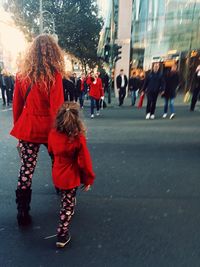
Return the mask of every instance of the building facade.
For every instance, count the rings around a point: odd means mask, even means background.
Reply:
[[[112,16],[115,16],[115,29],[116,31],[114,43],[120,43],[121,41],[122,49],[130,39],[130,51],[126,50],[126,55],[123,52],[121,58],[115,65],[116,70],[120,64],[125,69],[129,68],[129,74],[131,69],[140,68],[147,70],[152,67],[153,62],[162,62],[166,67],[170,67],[174,62],[178,64],[179,69],[181,69],[183,77],[186,80],[194,70],[195,66],[199,63],[200,41],[200,0],[129,0],[123,1],[119,0],[114,2],[114,6],[118,5],[118,9],[115,9],[113,13],[111,7],[107,22],[107,28],[111,29]],[[120,29],[127,34],[126,38],[120,36]],[[108,42],[109,38],[105,36],[104,43]],[[131,8],[131,12],[127,11],[127,7]],[[103,46],[101,43],[101,50],[103,50]],[[128,52],[131,56],[126,56]],[[111,4],[114,0],[110,0]],[[108,36],[111,32],[108,31]]]

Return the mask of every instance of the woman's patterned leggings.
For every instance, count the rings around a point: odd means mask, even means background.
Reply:
[[[24,189],[31,188],[32,182],[32,177],[36,166],[38,154],[40,146],[40,144],[27,142],[25,141],[19,140],[19,148],[21,159],[21,165],[19,174],[18,179],[18,183],[17,188],[20,189]]]
[[[72,217],[74,213],[75,206],[76,200],[76,194],[77,188],[74,188],[70,190],[61,190],[61,198],[60,221],[57,230],[57,235],[60,236],[65,236],[67,233],[69,229],[69,225]]]

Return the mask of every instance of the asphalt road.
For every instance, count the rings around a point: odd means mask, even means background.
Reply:
[[[85,108],[83,113],[88,130],[88,143],[92,155],[94,168],[97,177],[93,189],[87,193],[79,192],[77,196],[77,206],[71,228],[72,240],[68,247],[61,250],[56,249],[55,244],[56,238],[51,236],[55,234],[58,220],[59,204],[59,198],[55,193],[51,180],[50,161],[45,147],[41,147],[38,164],[33,179],[33,192],[31,213],[33,218],[33,225],[26,229],[19,229],[16,222],[15,188],[18,173],[19,159],[15,148],[16,140],[8,135],[12,124],[12,110],[0,106],[0,267],[44,267],[48,266],[71,267],[200,267],[200,117],[199,106],[194,113],[188,112],[188,105],[183,105],[181,99],[177,100],[176,116],[175,120],[161,119],[162,107],[157,108],[157,119],[149,121],[144,120],[144,108],[140,110],[128,106],[129,98],[125,106],[120,108],[113,104],[110,108],[103,110],[100,117],[93,120],[89,119],[89,108]]]

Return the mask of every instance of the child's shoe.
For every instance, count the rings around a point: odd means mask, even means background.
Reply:
[[[57,236],[57,240],[56,245],[57,248],[63,248],[70,242],[71,238],[70,234],[68,233],[67,232],[66,236]]]

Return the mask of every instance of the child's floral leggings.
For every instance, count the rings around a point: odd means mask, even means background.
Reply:
[[[72,188],[74,189],[66,190],[61,190],[61,198],[60,221],[57,230],[57,235],[60,236],[65,236],[67,233],[69,229],[69,225],[72,217],[74,213],[75,204],[76,200],[76,194],[77,188]]]

